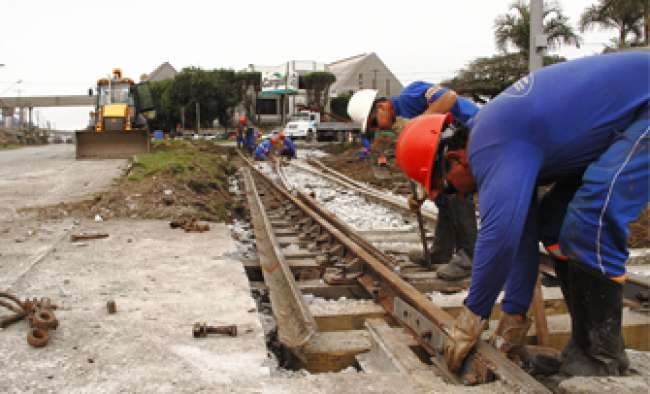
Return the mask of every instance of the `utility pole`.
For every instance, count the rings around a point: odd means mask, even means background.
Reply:
[[[200,105],[198,101],[195,104],[196,117],[196,121],[197,135],[200,131]]]
[[[543,67],[543,59],[547,46],[547,39],[543,31],[543,0],[530,0],[530,32],[529,55],[529,73]]]

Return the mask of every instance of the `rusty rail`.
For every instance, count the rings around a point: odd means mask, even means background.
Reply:
[[[272,305],[272,309],[278,328],[278,336],[281,343],[290,348],[297,348],[304,345],[317,331],[317,325],[305,302],[288,265],[283,256],[279,245],[273,234],[270,222],[267,216],[251,173],[248,169],[243,169],[243,175],[253,224],[259,259],[265,283],[269,289],[269,295]]]
[[[329,234],[364,263],[364,270],[358,281],[388,313],[409,329],[418,343],[432,356],[432,361],[441,375],[456,383],[462,380],[449,372],[441,356],[445,341],[449,340],[449,330],[454,320],[453,317],[404,280],[390,268],[391,262],[382,258],[383,253],[367,242],[356,242],[363,238],[326,211],[314,200],[304,194],[292,195],[289,191],[273,182],[265,175],[254,167],[250,161],[240,154],[256,173],[277,193],[290,202],[319,225],[322,230]],[[469,356],[463,378],[466,382],[475,383],[486,381],[490,372],[517,391],[548,393],[548,389],[487,343],[479,340],[475,352]],[[423,331],[421,326],[427,325],[428,330]]]

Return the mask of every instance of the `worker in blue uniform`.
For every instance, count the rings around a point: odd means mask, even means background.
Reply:
[[[446,150],[442,122],[432,127],[429,118],[412,121],[401,134],[396,151],[398,162],[408,176],[421,182],[434,195],[442,190],[462,194],[478,191],[481,223],[474,255],[471,284],[465,306],[453,325],[445,350],[448,367],[458,370],[484,328],[500,291],[505,289],[500,322],[490,341],[511,356],[525,356],[524,341],[531,322],[526,318],[538,273],[540,239],[555,259],[555,267],[572,321],[571,340],[564,350],[560,371],[570,375],[620,375],[629,367],[622,336],[622,283],[625,279],[628,225],[638,217],[649,201],[650,167],[649,159],[650,99],[649,85],[650,51],[635,51],[588,57],[543,68],[519,80],[482,108],[472,121],[467,149]],[[536,185],[553,184],[551,190],[538,201]],[[418,148],[414,145],[425,145],[423,134],[435,148]]]
[[[285,157],[289,159],[293,159],[297,157],[297,152],[295,144],[290,138],[284,135],[284,133],[280,133],[278,136],[280,145],[282,144],[280,148],[279,155]]]
[[[253,127],[249,127],[245,129],[244,142],[244,148],[250,153],[248,154],[253,154],[256,148],[256,135],[255,131]]]
[[[362,124],[362,131],[391,129],[397,117],[410,119],[423,114],[444,114],[450,112],[460,125],[466,125],[480,108],[471,100],[458,96],[456,92],[441,86],[417,80],[404,88],[397,97],[377,97],[377,90],[367,89],[358,91],[351,97],[348,107],[348,112],[352,119]],[[424,256],[421,248],[409,252],[410,261],[425,265],[427,260],[432,264],[445,264],[437,269],[437,276],[447,280],[460,280],[470,276],[472,259],[477,230],[475,209],[471,197],[440,195],[435,201],[438,211],[438,218],[436,226],[434,243],[429,256]],[[419,209],[419,204],[411,199],[410,204],[414,210]]]
[[[271,156],[272,156],[273,152],[274,144],[275,146],[278,142],[277,136],[263,140],[261,143],[259,143],[255,150],[254,155],[255,160],[264,161],[268,161]]]

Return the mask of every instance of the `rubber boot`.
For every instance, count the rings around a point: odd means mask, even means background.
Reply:
[[[437,276],[442,279],[452,281],[461,280],[467,278],[471,275],[472,260],[471,259],[464,250],[459,250],[452,258],[449,263],[441,266],[437,271]]]
[[[560,369],[562,373],[573,376],[618,376],[624,373],[629,366],[629,361],[625,353],[622,332],[622,302],[623,292],[622,285],[598,273],[578,265],[582,263],[571,261],[568,269],[573,300],[573,311],[576,329],[573,344],[569,344],[565,350],[565,357]]]

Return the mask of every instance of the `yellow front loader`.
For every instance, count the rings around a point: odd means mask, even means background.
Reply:
[[[123,78],[120,69],[114,69],[111,77],[97,80],[97,96],[96,109],[91,115],[91,120],[87,131],[76,131],[76,159],[101,159],[128,158],[136,154],[150,152],[150,136],[143,112],[154,110],[147,84],[135,84],[130,78]]]

